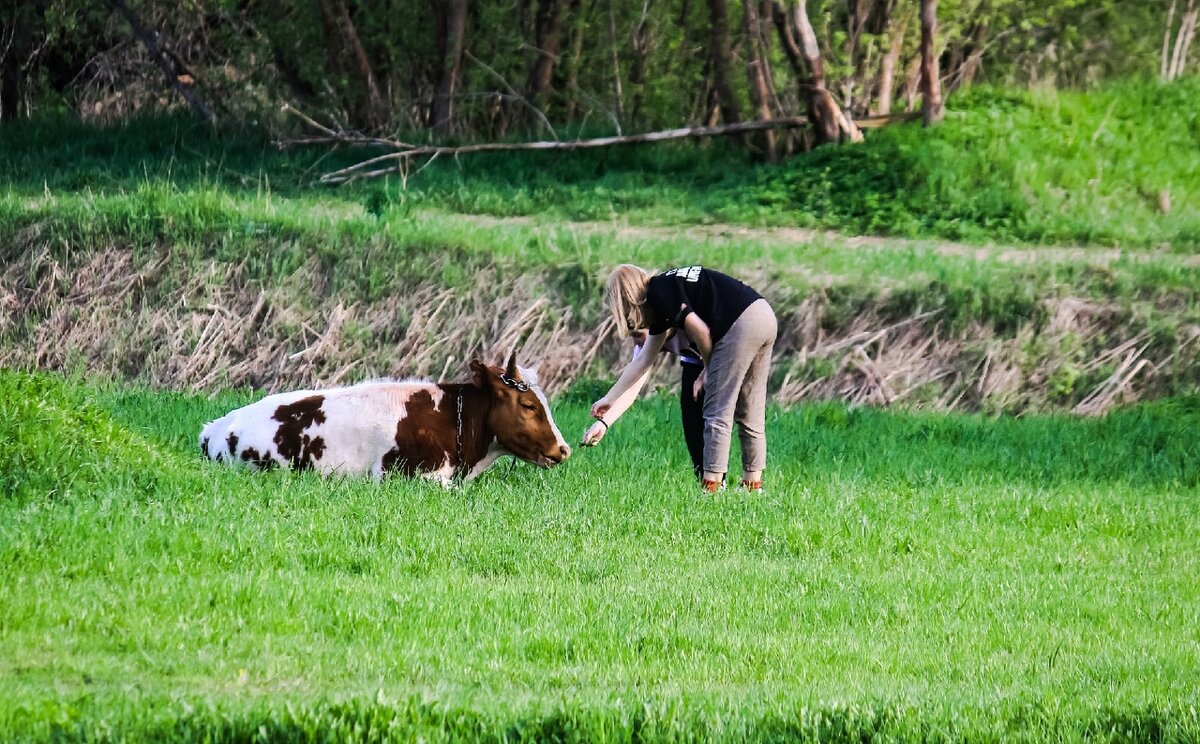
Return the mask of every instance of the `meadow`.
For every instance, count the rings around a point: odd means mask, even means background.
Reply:
[[[1200,405],[1190,398],[1140,406],[1098,420],[1048,416],[1018,419],[893,412],[825,404],[770,412],[772,466],[766,494],[702,496],[691,480],[672,398],[655,397],[625,418],[598,449],[579,452],[555,471],[503,463],[463,489],[397,479],[376,483],[225,469],[200,458],[194,439],[201,423],[256,395],[248,391],[203,396],[106,386],[8,372],[0,376],[0,467],[7,496],[0,503],[0,607],[0,738],[73,740],[169,737],[196,740],[693,740],[697,739],[1187,741],[1200,736],[1196,714],[1200,616],[1196,429]],[[577,394],[556,406],[564,432],[582,431],[587,403]]]
[[[6,196],[0,210],[52,196],[117,197],[166,186],[191,194],[309,196],[381,215],[418,215],[426,211],[532,217],[544,221],[598,220],[673,226],[710,223],[827,228],[849,233],[1031,245],[1085,245],[1191,252],[1200,245],[1200,117],[1191,104],[1200,93],[1200,81],[1187,77],[1169,86],[1145,81],[1116,82],[1088,91],[969,89],[953,97],[945,125],[933,130],[907,124],[873,132],[861,148],[823,148],[774,166],[753,161],[741,149],[722,139],[569,153],[506,153],[437,160],[409,176],[360,181],[335,189],[317,186],[319,176],[379,152],[368,148],[277,147],[287,136],[268,137],[261,127],[231,125],[216,131],[185,119],[136,118],[104,128],[51,117],[0,127],[0,180]],[[425,135],[400,133],[402,139],[418,141]]]
[[[0,142],[0,741],[1200,741],[1200,439],[1199,134],[1194,81],[1114,84],[1088,94],[975,90],[955,100],[941,129],[901,126],[873,133],[861,147],[824,148],[780,165],[756,164],[720,141],[549,158],[515,156],[436,163],[413,177],[322,189],[315,178],[363,152],[276,149],[260,131],[206,130],[181,120],[138,120],[101,128],[56,119],[4,125]],[[195,440],[203,423],[274,389],[401,374],[460,379],[465,359],[521,349],[524,362],[544,361],[559,425],[574,444],[627,349],[606,331],[598,297],[604,269],[626,259],[657,267],[699,262],[749,278],[770,295],[783,322],[768,420],[771,464],[765,494],[699,494],[683,449],[670,369],[603,442],[550,471],[504,462],[462,489],[403,479],[371,482],[225,469],[201,458]]]

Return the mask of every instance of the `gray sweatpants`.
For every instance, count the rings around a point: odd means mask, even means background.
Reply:
[[[703,412],[705,424],[704,470],[711,473],[726,473],[728,469],[732,422],[737,421],[742,449],[743,472],[764,471],[766,463],[765,416],[767,381],[773,349],[777,334],[777,320],[766,299],[759,299],[745,309],[726,334],[714,346],[706,373],[705,399]]]

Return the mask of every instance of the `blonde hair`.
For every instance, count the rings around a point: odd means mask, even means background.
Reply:
[[[609,276],[605,290],[605,301],[611,313],[619,338],[625,338],[633,330],[648,328],[650,319],[646,302],[647,289],[650,278],[649,273],[635,265],[623,264],[616,267]]]

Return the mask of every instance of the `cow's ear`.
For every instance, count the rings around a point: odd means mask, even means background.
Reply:
[[[520,381],[521,379],[519,370],[516,363],[516,353],[515,350],[510,354],[507,364],[506,375],[509,379],[516,381]]]
[[[488,371],[487,366],[477,359],[473,359],[469,366],[472,372],[472,384],[479,389],[485,389],[487,381]]]

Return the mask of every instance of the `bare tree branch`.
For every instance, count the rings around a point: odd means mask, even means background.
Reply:
[[[501,74],[477,58],[468,50],[464,50],[464,55],[472,61],[480,66],[496,78],[508,90],[510,95],[524,103],[546,128],[554,139],[558,141],[558,135],[548,120],[540,110],[529,101],[527,97],[523,96],[515,90]]]
[[[195,112],[210,124],[216,124],[216,117],[212,110],[191,86],[192,76],[171,60],[157,42],[156,33],[146,28],[123,0],[106,0],[107,4],[123,16],[146,48],[155,62],[163,72],[167,82],[182,96]]]
[[[286,102],[281,107],[283,111],[297,117],[308,126],[319,132],[324,136],[299,140],[289,140],[279,145],[334,143],[346,144],[360,146],[374,146],[398,149],[405,149],[419,146],[413,144],[391,139],[365,136],[357,132],[341,129],[335,130],[323,125]]]

